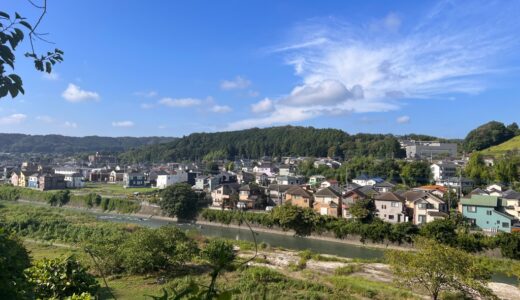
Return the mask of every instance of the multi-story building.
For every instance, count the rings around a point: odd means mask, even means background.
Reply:
[[[408,221],[408,217],[404,198],[398,194],[393,192],[387,192],[382,194],[376,195],[374,199],[377,213],[376,212],[376,216],[385,221],[392,223],[400,223]]]
[[[417,141],[412,140],[408,141],[402,141],[401,143],[402,147],[406,149],[406,157],[410,159],[420,159],[443,158],[447,158],[445,157],[454,158],[457,156],[457,144],[453,143],[443,143],[436,141]]]
[[[435,181],[439,181],[453,177],[457,176],[457,165],[449,161],[440,161],[430,165],[431,173],[432,171],[433,178]]]

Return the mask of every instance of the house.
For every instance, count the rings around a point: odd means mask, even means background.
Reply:
[[[509,214],[517,218],[517,219],[520,218],[520,193],[512,190],[509,190],[502,193],[502,197],[503,203],[505,200],[505,211]]]
[[[156,181],[156,187],[160,189],[163,189],[169,186],[179,183],[188,181],[188,173],[183,170],[177,170],[175,171],[168,172],[164,171],[159,171],[155,174],[157,174]]]
[[[39,189],[43,191],[48,190],[65,189],[66,185],[65,180],[64,181],[65,176],[60,174],[52,174],[46,173],[39,176]]]
[[[309,185],[314,186],[319,186],[322,182],[326,180],[327,179],[323,176],[321,175],[314,175],[309,178]]]
[[[429,192],[439,197],[444,197],[444,194],[448,192],[448,188],[444,186],[438,185],[426,185],[422,186],[414,188],[414,190],[418,190],[422,191]]]
[[[488,193],[497,192],[501,194],[501,193],[507,190],[507,187],[504,185],[499,183],[496,183],[489,185],[486,187],[486,191],[490,192]]]
[[[294,176],[296,171],[296,170],[295,166],[291,165],[283,164],[279,166],[279,175],[282,176]]]
[[[229,183],[227,184],[221,184],[215,187],[211,192],[212,201],[212,205],[216,207],[223,207],[225,206],[230,207],[231,204],[229,200],[232,194],[237,194],[238,192],[239,185],[236,183]]]
[[[487,232],[495,233],[500,231],[503,232],[511,232],[511,228],[515,220],[515,217],[507,213],[503,204],[507,204],[500,197],[485,195],[471,195],[471,198],[462,198],[460,204],[460,208],[463,216],[469,220],[471,224]]]
[[[331,187],[327,187],[321,189],[314,194],[314,200],[313,207],[314,211],[322,215],[326,215],[336,217],[342,217],[342,197],[340,192]]]
[[[455,177],[457,174],[457,165],[452,162],[448,161],[440,161],[429,165],[432,173],[434,181],[438,181],[452,177]]]
[[[462,177],[450,177],[448,178],[436,181],[436,185],[439,185],[447,187],[453,189],[457,189],[462,188],[463,191],[469,191],[473,188],[474,184],[474,181],[468,178]]]
[[[239,188],[239,199],[240,207],[250,209],[254,208],[260,205],[260,201],[265,198],[263,194],[262,189],[259,187],[255,187],[250,184],[246,184],[248,185],[244,185]]]
[[[237,182],[240,184],[248,184],[255,181],[255,174],[248,172],[244,171],[240,171],[237,175]]]
[[[14,186],[18,186],[19,182],[19,172],[13,171],[11,174],[10,180],[12,185]]]
[[[405,202],[404,198],[398,194],[393,192],[387,192],[382,194],[376,195],[374,199],[377,213],[376,212],[376,216],[385,221],[392,223],[398,223],[407,222],[408,219]]]
[[[124,170],[112,170],[110,173],[109,178],[109,182],[114,183],[118,182],[122,182],[124,180],[124,176],[125,172]]]
[[[301,176],[279,176],[277,177],[276,178],[276,182],[277,184],[286,185],[299,185],[304,183],[304,178]]]
[[[29,171],[26,171],[22,170],[21,172],[20,170],[18,181],[18,186],[22,187],[26,187],[28,186],[29,176],[31,176],[36,171],[33,171],[29,173]]]
[[[395,185],[387,181],[382,181],[384,182],[378,182],[373,185],[373,188],[379,193],[383,193],[391,191],[394,189]]]
[[[360,187],[357,188],[352,190],[347,191],[343,196],[342,207],[342,214],[343,218],[349,219],[353,216],[350,214],[349,207],[358,201],[363,200],[370,199],[370,196],[367,195],[362,192]]]
[[[261,163],[253,168],[253,172],[256,173],[264,173],[268,176],[274,175],[275,172],[276,174],[276,169],[274,165],[270,162],[261,162]]]
[[[337,188],[339,187],[339,185],[338,181],[333,179],[323,181],[320,185],[320,188],[332,187]]]
[[[285,192],[294,186],[288,185],[270,184],[268,188],[267,193],[272,202],[276,204],[277,205],[282,205],[285,201]]]
[[[39,178],[40,174],[39,173],[35,173],[28,177],[28,183],[27,187],[35,189],[38,189],[39,187]]]
[[[385,181],[381,178],[377,177],[370,177],[366,175],[362,175],[352,180],[352,182],[357,184],[361,186],[373,186],[379,183],[381,183]]]
[[[405,199],[407,207],[409,208],[411,213],[408,214],[412,216],[413,225],[414,224],[418,225],[431,222],[437,219],[443,219],[448,217],[448,208],[446,204],[442,199],[435,195],[431,193],[423,191],[416,191],[412,190],[404,193],[401,196]]]
[[[89,181],[94,182],[106,182],[108,181],[110,177],[110,173],[108,170],[104,169],[95,169],[91,171],[89,175]]]
[[[147,183],[146,179],[144,174],[140,172],[125,172],[123,176],[123,185],[126,189],[127,188],[146,187]]]
[[[285,192],[285,202],[293,205],[305,208],[312,208],[313,196],[310,192],[306,190],[299,186],[293,186]]]
[[[255,183],[261,186],[268,186],[269,182],[269,175],[265,173],[255,173]]]
[[[83,188],[84,186],[84,178],[81,174],[77,173],[73,173],[75,174],[70,174],[64,175],[64,178],[66,185],[67,188]]]

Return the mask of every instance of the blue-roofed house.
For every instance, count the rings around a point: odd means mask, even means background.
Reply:
[[[465,198],[461,199],[461,209],[463,216],[470,220],[473,225],[485,231],[492,232],[511,232],[511,227],[515,221],[515,217],[505,212],[505,208],[502,205],[502,199],[496,196],[482,195],[472,195],[471,198]]]

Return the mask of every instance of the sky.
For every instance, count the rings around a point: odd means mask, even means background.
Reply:
[[[286,125],[311,126],[318,128],[338,128],[350,133],[418,133],[450,138],[463,138],[468,131],[488,121],[495,120],[508,124],[519,121],[520,102],[520,1],[514,1],[256,1],[184,1],[48,0],[48,12],[38,29],[53,43],[37,42],[36,50],[42,52],[58,47],[65,52],[64,61],[49,75],[38,72],[23,54],[30,48],[27,42],[18,48],[15,72],[22,76],[26,93],[14,99],[7,97],[0,99],[0,131],[9,133],[120,136],[181,136],[196,132],[211,132]],[[17,12],[34,23],[40,11],[23,0],[5,0],[1,10],[11,13]]]

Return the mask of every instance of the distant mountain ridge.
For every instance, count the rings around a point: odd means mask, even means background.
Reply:
[[[126,152],[120,155],[121,160],[127,162],[152,162],[225,159],[244,158],[259,158],[263,156],[294,156],[335,157],[346,158],[361,155],[379,157],[377,158],[393,157],[397,158],[405,156],[405,152],[400,146],[398,137],[390,134],[357,134],[351,135],[339,129],[318,129],[311,127],[287,126],[265,128],[255,128],[237,131],[206,133],[194,133],[167,143],[143,147]]]
[[[59,135],[34,135],[20,134],[0,133],[0,152],[15,153],[31,153],[54,154],[72,154],[98,151],[105,152],[118,153],[142,146],[174,141],[175,138],[169,137],[106,137],[96,136],[74,137]]]

